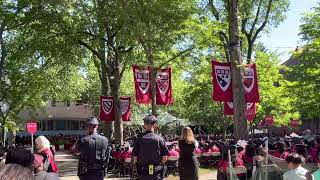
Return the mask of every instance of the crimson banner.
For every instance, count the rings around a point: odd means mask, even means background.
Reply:
[[[120,100],[121,105],[122,119],[124,121],[130,121],[131,111],[131,97],[121,97]]]
[[[159,105],[168,105],[173,104],[172,90],[171,77],[171,68],[166,68],[168,69],[161,69],[161,70],[157,72],[156,81],[156,104]]]
[[[151,93],[150,76],[150,72],[149,68],[142,68],[137,65],[133,65],[134,80],[135,86],[136,102],[142,104],[149,104],[151,101]]]
[[[233,99],[232,90],[231,71],[231,63],[229,62],[225,63],[221,63],[214,60],[212,60],[212,71],[213,91],[213,100],[216,101],[231,102]]]
[[[109,96],[100,96],[100,120],[107,121],[113,121],[114,119],[114,108],[113,97]]]
[[[233,115],[233,102],[224,102],[224,115]],[[246,110],[253,111],[255,112],[256,110],[256,104],[254,103],[247,103],[247,105]]]
[[[247,108],[246,108],[244,113],[246,117],[246,119],[250,122],[252,122],[256,116],[256,105],[253,101],[252,103],[247,103]]]
[[[224,115],[233,115],[233,102],[224,102]]]
[[[243,83],[245,94],[246,103],[247,102],[260,102],[259,93],[258,82],[256,70],[256,64],[249,64],[251,65],[246,65],[243,72]]]

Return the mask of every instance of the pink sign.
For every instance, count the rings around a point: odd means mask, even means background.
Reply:
[[[29,122],[25,125],[27,126],[27,131],[31,134],[33,135],[33,133],[34,135],[37,130],[37,123],[35,122]]]

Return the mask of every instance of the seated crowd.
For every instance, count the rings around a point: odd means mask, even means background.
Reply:
[[[280,162],[284,162],[287,167],[279,167],[279,173],[273,176],[282,179],[315,179],[320,178],[320,170],[313,168],[304,169],[304,163],[313,164],[319,163],[320,141],[320,136],[312,135],[296,137],[287,136],[283,138],[279,137],[275,138],[269,136],[267,145],[266,138],[257,138],[247,141],[243,140],[235,141],[231,139],[222,141],[220,136],[213,136],[201,135],[196,137],[197,141],[194,153],[198,159],[201,166],[218,168],[218,179],[226,179],[230,174],[230,161],[233,168],[239,167],[246,170],[236,174],[240,179],[245,177],[253,179],[257,176],[261,177],[262,174],[258,168],[266,165],[266,147],[268,144],[268,156],[273,158],[268,160],[268,164],[279,165],[271,159],[275,159]],[[48,137],[48,139],[43,136],[38,136],[35,141],[37,154],[31,154],[31,152],[21,145],[26,145],[29,141],[28,137],[24,137],[17,139],[17,147],[7,149],[6,152],[0,149],[0,179],[13,179],[10,177],[26,174],[31,174],[30,178],[41,179],[59,179],[57,175],[58,169],[55,164],[54,155],[55,153],[54,148],[50,148],[50,141],[57,141],[62,139],[62,136]],[[134,137],[125,142],[123,145],[110,144],[111,148],[108,170],[121,176],[130,175],[135,174],[132,162],[132,149]],[[179,136],[166,136],[165,138],[169,151],[169,155],[167,163],[169,173],[177,173],[178,160],[180,155],[178,143]],[[79,137],[77,136],[68,136],[63,140],[70,145],[69,151],[73,151],[73,146]],[[28,175],[24,175],[23,179],[28,179]],[[19,173],[13,171],[13,169],[17,169]],[[4,178],[4,174],[9,174]]]
[[[245,167],[246,178],[250,178],[255,179],[254,176],[258,176],[261,177],[258,167],[266,164],[265,158],[267,153],[266,150],[266,138],[256,138],[253,140],[245,141],[243,140],[238,142],[231,140],[225,142],[214,136],[197,136],[197,146],[194,152],[195,156],[198,157],[200,165],[205,167],[212,166],[219,168],[218,179],[224,179],[228,176],[229,160],[228,152],[230,151],[231,159],[231,163],[233,167]],[[280,179],[291,177],[292,172],[301,171],[304,177],[299,179],[311,179],[320,173],[317,171],[312,175],[310,174],[316,170],[316,165],[319,161],[318,155],[320,151],[320,136],[314,136],[306,138],[288,138],[279,138],[270,137],[268,141],[268,155],[286,163],[286,167],[279,167],[279,173],[271,175]],[[129,140],[125,145],[119,146],[112,144],[112,148],[111,157],[109,165],[109,170],[114,170],[120,175],[128,175],[132,169],[130,169],[130,164],[132,156],[132,147],[133,141]],[[170,171],[170,167],[175,166],[180,156],[178,142],[179,137],[175,136],[176,137],[165,137],[167,145],[169,149],[169,155],[167,164],[169,173],[170,172],[176,173],[176,171]],[[313,164],[313,169],[305,170],[302,166],[304,163]],[[272,164],[277,166],[277,164],[268,159],[268,165]],[[237,174],[238,178],[244,178],[244,173]]]

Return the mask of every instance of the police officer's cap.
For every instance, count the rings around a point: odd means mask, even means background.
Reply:
[[[97,119],[98,118],[91,116],[93,117],[88,117],[86,121],[86,124],[98,125],[99,123]]]
[[[153,115],[149,115],[147,116],[143,119],[145,124],[155,124],[157,122],[157,118]]]

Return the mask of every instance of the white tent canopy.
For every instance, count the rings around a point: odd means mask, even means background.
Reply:
[[[176,122],[178,125],[182,125],[185,126],[190,124],[190,121],[186,119],[180,119],[175,117],[167,112],[166,112],[162,114],[158,117],[159,121],[158,120],[159,125],[175,124]]]

